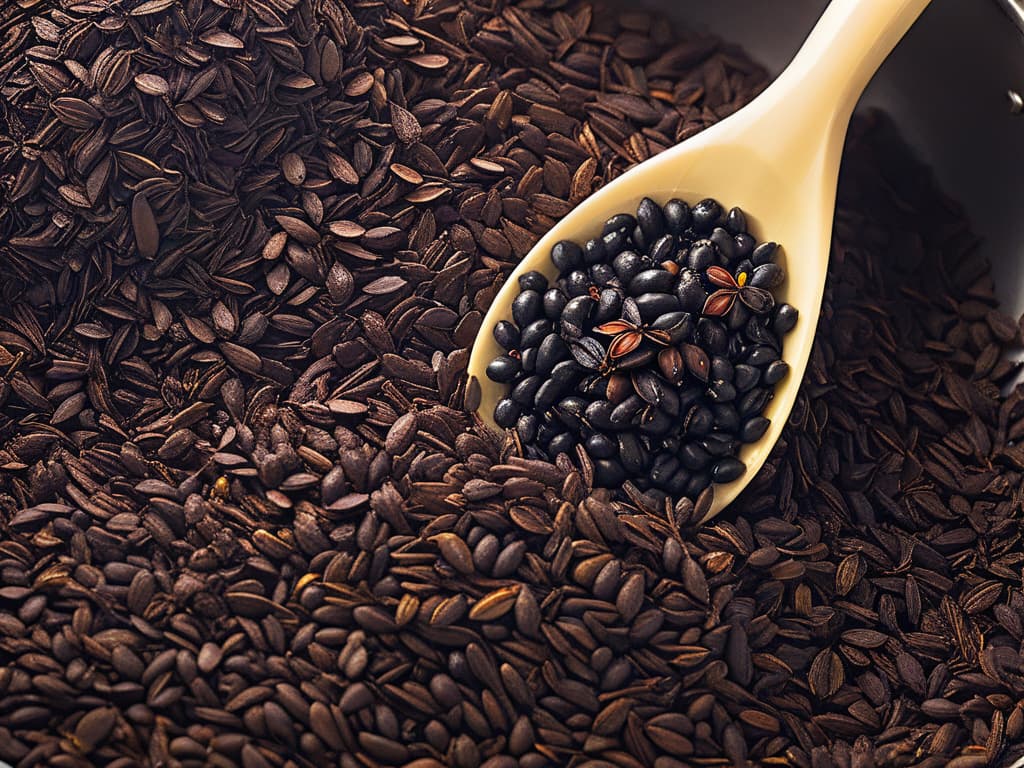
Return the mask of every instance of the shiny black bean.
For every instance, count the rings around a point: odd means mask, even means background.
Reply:
[[[603,241],[599,239],[590,239],[585,244],[583,250],[583,263],[587,265],[598,263],[607,260],[607,255]]]
[[[552,321],[559,320],[567,302],[568,298],[560,288],[551,288],[543,294],[543,301],[544,313],[547,318]]]
[[[710,369],[710,379],[719,379],[732,382],[734,373],[733,365],[725,358],[718,356],[711,358]]]
[[[566,360],[569,355],[568,347],[562,338],[556,333],[550,333],[544,338],[539,347],[537,359],[536,370],[539,375],[549,376],[557,364]]]
[[[709,239],[715,247],[720,258],[720,263],[726,265],[732,262],[736,257],[734,240],[732,235],[723,228],[717,226],[712,232]]]
[[[541,445],[546,447],[550,445],[551,440],[563,431],[562,427],[559,423],[555,423],[551,421],[546,421],[538,428],[537,442]]]
[[[618,451],[618,443],[607,436],[603,434],[594,434],[586,439],[584,446],[589,456],[593,459],[605,459],[610,458],[616,455]]]
[[[643,270],[628,283],[628,291],[630,295],[635,297],[647,293],[665,293],[671,290],[675,279],[673,273],[661,268]]]
[[[650,345],[637,350],[623,357],[616,361],[617,368],[624,371],[633,370],[648,365],[656,359],[658,351]]]
[[[633,419],[646,405],[645,401],[637,394],[633,394],[614,407],[610,417],[613,424],[620,426],[628,425]]]
[[[533,373],[536,369],[536,363],[538,351],[536,347],[532,347],[522,351],[521,356],[521,360],[522,370],[527,373]]]
[[[703,447],[696,443],[691,442],[686,444],[679,452],[679,458],[684,467],[692,471],[698,471],[707,467],[711,460],[711,456]]]
[[[497,343],[506,350],[517,349],[519,345],[520,335],[518,328],[509,321],[503,320],[495,324],[493,331],[493,336]]]
[[[644,472],[649,457],[639,438],[632,432],[623,432],[618,435],[619,459],[627,473],[635,476]]]
[[[692,314],[687,311],[678,311],[664,314],[660,316],[651,323],[650,327],[655,330],[665,330],[670,333],[670,344],[678,344],[691,338],[695,328]]]
[[[765,366],[777,360],[779,356],[775,350],[767,346],[759,345],[752,348],[747,356],[746,362],[751,365],[758,367]]]
[[[724,325],[720,321],[709,318],[701,318],[697,324],[697,334],[698,344],[710,354],[721,354],[725,352],[729,343],[729,335]]]
[[[494,413],[494,418],[495,422],[499,427],[506,428],[510,428],[515,425],[520,415],[520,406],[510,398],[503,398],[497,403]]]
[[[586,271],[582,270],[574,270],[565,277],[564,282],[564,287],[568,296],[573,297],[588,295],[591,287],[593,283]]]
[[[616,256],[612,263],[616,274],[624,284],[627,284],[643,269],[641,256],[636,252],[632,250],[626,250]]]
[[[661,437],[667,434],[677,426],[675,421],[669,414],[660,409],[652,412],[646,419],[641,420],[640,427],[640,433],[654,437]]]
[[[631,231],[637,224],[637,220],[633,215],[626,213],[620,213],[613,216],[606,221],[602,229],[602,236],[624,229]]]
[[[584,416],[585,420],[596,430],[603,430],[614,429],[619,426],[611,420],[611,415],[615,407],[611,403],[606,400],[595,400],[586,408]]]
[[[576,440],[570,433],[565,432],[552,439],[548,447],[548,453],[553,459],[562,453],[571,453],[575,447]]]
[[[723,458],[716,462],[712,468],[711,475],[713,482],[718,483],[726,483],[731,482],[737,479],[745,472],[746,468],[742,462],[734,458]]]
[[[642,294],[635,299],[643,321],[649,322],[663,314],[678,311],[680,307],[677,299],[672,293],[662,293],[653,292]]]
[[[743,395],[738,404],[738,410],[741,418],[748,418],[762,413],[764,409],[772,398],[772,390],[767,388],[756,388]]]
[[[599,459],[594,462],[594,470],[595,484],[600,487],[609,488],[617,488],[624,482],[627,476],[625,471],[621,463],[614,459]]]
[[[780,335],[788,333],[795,325],[798,318],[798,310],[794,307],[788,304],[783,303],[778,305],[775,311],[772,327],[775,332]]]
[[[677,418],[681,412],[681,404],[678,392],[674,387],[664,387],[659,408],[663,412],[671,418]]]
[[[747,231],[747,219],[741,208],[734,207],[727,213],[725,225],[731,234],[738,235]]]
[[[582,250],[578,244],[569,240],[564,240],[559,242],[552,248],[551,255],[552,262],[559,271],[563,273],[570,270],[581,266],[583,262],[583,254]]]
[[[684,422],[684,429],[687,436],[697,437],[701,437],[708,434],[714,426],[714,417],[712,413],[708,408],[701,406],[694,406],[689,412]]]
[[[691,214],[689,206],[686,202],[678,199],[671,199],[664,207],[664,214],[668,230],[679,236],[690,224],[691,220]]]
[[[488,365],[486,369],[487,376],[493,381],[500,383],[508,383],[514,380],[522,370],[521,361],[518,359],[507,355],[503,355],[492,360]]]
[[[739,428],[741,421],[738,412],[732,403],[713,404],[711,408],[714,418],[714,428],[724,432],[735,433]]]
[[[533,405],[538,391],[545,380],[543,376],[534,374],[523,378],[516,383],[511,390],[509,394],[512,400],[524,407],[528,407]]]
[[[734,236],[734,241],[735,257],[738,259],[748,259],[751,255],[756,247],[757,243],[755,238],[747,233],[741,233]]]
[[[762,416],[756,416],[743,423],[738,435],[741,442],[746,443],[756,442],[765,434],[771,422],[766,418]]]
[[[572,297],[567,303],[562,313],[562,320],[581,328],[590,318],[592,312],[597,308],[597,303],[593,298],[588,295]]]
[[[715,199],[707,198],[694,205],[691,212],[692,222],[692,227],[698,232],[705,233],[709,233],[718,222],[722,215],[722,207]]]
[[[609,264],[605,263],[601,263],[590,266],[589,275],[593,283],[599,287],[606,287],[619,282],[613,267]]]
[[[762,377],[763,383],[768,386],[773,386],[784,378],[789,371],[789,366],[784,360],[776,360],[767,366]]]
[[[685,468],[681,467],[676,471],[665,485],[666,490],[675,495],[679,495],[686,489],[691,477],[690,472]]]
[[[690,247],[687,255],[686,264],[688,268],[697,272],[702,273],[709,267],[715,265],[718,261],[718,256],[714,245],[709,240],[703,239],[697,241]]]
[[[531,323],[522,329],[521,335],[520,346],[524,349],[536,346],[552,331],[552,325],[549,320],[542,318]]]
[[[779,340],[774,333],[767,328],[763,316],[752,315],[748,319],[746,327],[743,334],[746,339],[755,344],[765,344],[777,349],[779,346]]]
[[[603,235],[601,239],[605,253],[602,261],[612,259],[626,248],[629,242],[629,232],[621,230],[617,230]]]
[[[555,365],[550,375],[551,379],[556,380],[563,389],[567,389],[574,384],[579,377],[583,374],[584,369],[577,363],[573,360],[564,360]]]
[[[766,242],[757,246],[754,250],[751,256],[751,260],[754,265],[757,266],[773,262],[778,246],[775,242]]]
[[[548,289],[548,280],[543,274],[537,271],[529,271],[519,277],[518,282],[521,290],[534,290],[542,293]]]
[[[671,479],[680,466],[679,460],[670,454],[666,453],[661,453],[655,459],[652,465],[650,476],[651,480],[658,485],[664,487]]]
[[[734,367],[734,375],[732,381],[738,392],[746,392],[756,385],[759,381],[762,373],[755,367],[745,364],[739,364]]]
[[[751,314],[750,312],[742,301],[735,301],[726,316],[725,321],[727,329],[734,334],[745,327]]]
[[[783,281],[785,276],[781,267],[773,263],[769,263],[755,267],[749,277],[748,284],[756,287],[760,287],[766,289],[773,289],[779,286]]]
[[[640,203],[637,210],[636,220],[648,241],[652,242],[664,234],[667,228],[666,218],[661,207],[654,200],[645,197]]]
[[[689,312],[695,315],[701,312],[706,302],[708,294],[698,273],[688,268],[680,271],[675,288],[675,294],[683,311]]]
[[[539,423],[537,417],[532,414],[528,414],[520,416],[516,424],[516,430],[520,440],[524,444],[532,443],[536,439]]]
[[[729,382],[721,380],[714,380],[710,383],[707,395],[713,402],[720,403],[732,402],[736,397],[737,393],[735,387]]]
[[[599,324],[607,322],[611,320],[619,318],[621,312],[623,297],[619,290],[612,288],[606,288],[601,291],[599,299],[597,310],[594,314],[594,323]]]
[[[653,262],[660,264],[663,262],[673,260],[676,254],[677,249],[677,245],[675,236],[671,234],[665,234],[655,240],[648,250],[649,256]]]
[[[600,400],[607,399],[606,392],[607,392],[608,380],[604,377],[600,375],[592,375],[582,381],[579,385],[579,391],[591,398],[595,400]]]
[[[561,385],[552,379],[548,379],[542,383],[536,395],[534,402],[535,408],[540,411],[545,410],[553,405],[563,393],[563,389]]]
[[[538,292],[534,290],[527,290],[520,293],[512,303],[512,311],[513,319],[518,326],[522,328],[541,317],[543,313],[543,302],[542,295]]]
[[[686,487],[683,491],[684,495],[694,498],[709,485],[711,484],[711,477],[709,472],[697,472],[692,474]]]
[[[733,454],[737,451],[739,446],[736,440],[730,435],[718,432],[714,432],[705,437],[699,444],[713,457],[720,458]]]
[[[632,243],[634,247],[642,251],[647,251],[649,243],[642,230],[638,224],[632,231],[630,237]]]

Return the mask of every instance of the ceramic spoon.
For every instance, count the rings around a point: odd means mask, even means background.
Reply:
[[[517,266],[493,301],[475,342],[467,372],[480,384],[479,418],[494,428],[493,409],[508,387],[491,381],[485,374],[486,365],[503,351],[491,335],[496,322],[511,318],[511,304],[519,292],[518,277],[532,269],[556,278],[549,251],[561,239],[581,243],[599,235],[604,221],[620,212],[634,212],[641,199],[647,196],[662,204],[675,197],[693,204],[704,198],[715,198],[726,207],[739,206],[746,212],[749,230],[760,241],[771,240],[782,244],[780,260],[788,275],[775,297],[800,311],[797,325],[784,339],[783,359],[791,366],[764,413],[772,423],[760,441],[742,446],[739,456],[747,470],[737,481],[716,486],[709,519],[734,500],[764,463],[787,421],[806,367],[819,314],[827,268],[841,154],[852,110],[873,75],[931,0],[832,0],[794,60],[767,89],[743,109],[687,140],[638,165],[590,196],[556,224]]]

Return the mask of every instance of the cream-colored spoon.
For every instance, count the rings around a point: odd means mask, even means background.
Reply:
[[[550,230],[520,263],[499,292],[484,319],[469,362],[468,373],[479,382],[481,393],[478,415],[493,427],[493,409],[508,387],[491,381],[484,372],[488,363],[503,352],[491,335],[496,322],[511,318],[511,303],[519,293],[518,276],[535,269],[552,278],[558,275],[549,255],[554,244],[564,239],[581,243],[599,235],[604,221],[620,212],[634,213],[641,198],[650,197],[662,204],[675,197],[693,204],[704,198],[715,198],[726,207],[739,206],[747,215],[748,227],[759,241],[770,240],[781,243],[787,277],[775,297],[799,309],[799,321],[785,338],[783,358],[791,367],[764,413],[772,423],[760,441],[744,446],[739,456],[748,469],[737,481],[716,486],[709,518],[717,514],[737,496],[762,466],[786,423],[806,367],[819,314],[827,268],[841,154],[850,118],[858,99],[874,74],[931,0],[833,0],[792,62],[762,94],[738,112],[682,143],[633,168],[586,199]]]

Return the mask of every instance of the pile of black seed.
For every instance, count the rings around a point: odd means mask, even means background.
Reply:
[[[506,353],[491,362],[486,372],[492,380],[510,386],[495,408],[494,417],[499,427],[513,428],[528,457],[554,460],[559,454],[584,450],[594,465],[595,485],[612,488],[630,479],[643,491],[693,497],[710,484],[730,482],[741,476],[746,468],[737,457],[741,445],[759,440],[770,423],[762,414],[789,367],[782,359],[782,337],[796,324],[797,309],[775,301],[772,291],[784,280],[784,270],[774,262],[777,244],[756,242],[739,207],[726,212],[716,200],[706,199],[693,206],[673,199],[663,207],[646,197],[633,215],[623,212],[606,221],[600,236],[583,244],[561,240],[550,252],[559,276],[552,286],[542,273],[533,271],[519,277],[520,292],[512,306],[513,321],[500,321],[493,334]]]

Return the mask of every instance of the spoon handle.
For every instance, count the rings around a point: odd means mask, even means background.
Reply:
[[[794,123],[823,128],[827,126],[843,132],[862,93],[878,69],[928,5],[931,0],[832,0],[793,61],[764,94],[784,101]]]

